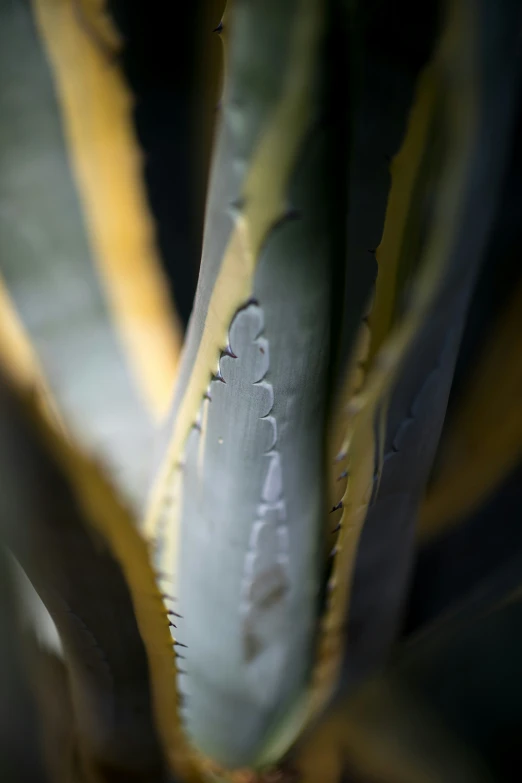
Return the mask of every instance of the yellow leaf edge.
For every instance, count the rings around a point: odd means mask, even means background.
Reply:
[[[465,519],[500,486],[501,482],[516,465],[522,456],[522,410],[519,392],[522,381],[522,280],[513,293],[504,311],[500,314],[460,397],[457,410],[449,423],[447,434],[441,444],[441,462],[434,481],[429,487],[420,510],[419,525],[419,540],[424,543],[452,529]]]
[[[473,21],[474,3],[460,0],[448,7],[446,23],[433,62],[421,76],[420,87],[439,96],[445,94],[450,106],[448,114],[452,127],[445,165],[441,173],[433,224],[412,288],[412,296],[402,317],[393,327],[380,346],[361,386],[357,388],[353,380],[360,356],[356,360],[347,384],[349,393],[344,411],[341,446],[334,460],[335,479],[343,472],[347,482],[338,489],[340,516],[331,573],[327,587],[327,600],[320,627],[314,672],[308,697],[304,700],[295,718],[306,724],[325,706],[334,690],[344,652],[344,637],[357,549],[372,492],[375,464],[381,465],[382,454],[377,455],[376,425],[382,434],[388,397],[410,346],[426,318],[443,282],[453,238],[457,230],[471,152],[470,140],[476,126],[477,109],[476,44]],[[363,324],[358,347],[363,353],[369,349],[368,325]],[[412,120],[424,123],[424,115],[414,110]],[[419,100],[430,107],[432,99],[419,93]],[[392,179],[392,192],[396,185]]]
[[[138,389],[153,418],[158,421],[166,412],[173,389],[182,341],[182,328],[170,300],[156,245],[153,222],[147,202],[142,174],[143,162],[132,124],[133,100],[116,57],[120,44],[118,36],[105,9],[105,0],[85,0],[73,3],[68,0],[32,0],[34,16],[51,68],[59,100],[65,138],[83,212],[94,261],[107,298],[107,304]]]

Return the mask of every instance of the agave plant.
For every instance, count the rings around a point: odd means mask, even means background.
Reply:
[[[0,432],[0,529],[6,586],[2,601],[3,659],[12,676],[14,737],[23,732],[26,767],[15,747],[0,748],[14,779],[99,783],[124,780],[229,781],[487,781],[507,772],[506,756],[488,746],[506,689],[490,675],[507,639],[519,650],[520,535],[509,552],[490,558],[483,533],[522,454],[520,405],[520,275],[513,251],[519,251],[521,46],[522,5],[516,0],[456,0],[414,5],[340,0],[233,0],[227,5],[202,1],[178,13],[186,85],[162,89],[166,63],[149,64],[164,19],[150,26],[146,4],[71,0],[0,1]],[[449,670],[489,638],[501,629],[487,652],[475,657],[467,681],[490,679],[483,724],[473,720],[468,688]],[[192,305],[188,267],[196,269],[201,189],[214,136],[197,290]],[[461,581],[439,577],[465,547],[485,562]],[[487,299],[501,264],[517,287]],[[508,734],[522,717],[516,688],[504,723]],[[401,652],[400,641],[429,624],[434,626]],[[442,694],[455,693],[459,709]]]

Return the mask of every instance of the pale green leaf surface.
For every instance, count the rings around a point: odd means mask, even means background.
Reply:
[[[50,73],[28,4],[9,0],[0,7],[0,197],[0,272],[18,315],[31,341],[49,387],[67,428],[89,451],[106,459],[112,473],[137,509],[141,506],[146,489],[153,438],[153,427],[125,361],[106,302],[94,269],[90,245],[67,155],[59,109]]]
[[[230,83],[225,88],[222,137],[217,152],[214,189],[221,173],[225,187],[231,182],[230,201],[211,189],[206,241],[213,257],[204,254],[199,289],[184,362],[194,361],[180,377],[169,486],[166,482],[163,514],[151,516],[159,554],[158,565],[174,580],[163,584],[178,599],[171,607],[181,614],[175,638],[187,645],[179,685],[184,697],[183,717],[196,746],[227,766],[251,764],[272,727],[302,690],[310,671],[321,566],[317,548],[323,499],[322,460],[330,313],[331,245],[329,238],[327,131],[318,122],[321,104],[318,50],[323,20],[320,2],[308,0],[300,3],[236,3],[225,20],[231,27]],[[229,223],[224,261],[220,260],[213,240],[215,203]],[[235,79],[250,89],[242,100],[235,93]],[[192,345],[199,328],[201,335],[197,359]],[[210,379],[219,370],[225,382]],[[236,358],[224,355],[228,346]],[[232,257],[236,266],[227,272]],[[228,133],[230,148],[223,146]]]

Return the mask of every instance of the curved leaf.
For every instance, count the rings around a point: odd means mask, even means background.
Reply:
[[[35,587],[58,629],[63,648],[82,763],[95,779],[110,780],[112,775],[124,774],[145,780],[155,779],[162,774],[163,760],[153,720],[154,710],[171,766],[191,780],[198,778],[178,727],[176,690],[174,686],[175,654],[169,631],[169,621],[155,583],[146,545],[98,467],[76,450],[51,427],[30,398],[21,403],[5,385],[1,386],[0,412],[2,489],[0,504],[1,535]]]
[[[427,539],[440,534],[474,511],[516,465],[522,454],[522,415],[519,392],[522,381],[522,346],[520,342],[522,331],[522,284],[518,284],[505,311],[500,318],[485,346],[482,354],[461,395],[459,406],[443,440],[436,478],[430,486],[422,505],[419,523],[421,538]]]
[[[5,780],[21,783],[47,783],[48,778],[46,774],[39,741],[36,708],[24,664],[23,655],[24,651],[20,636],[20,626],[17,616],[15,590],[11,581],[9,571],[9,563],[4,548],[0,546],[0,688],[2,695],[0,706],[0,767]]]
[[[283,719],[290,703],[299,696],[309,673],[320,577],[317,544],[322,499],[321,460],[327,375],[332,251],[329,236],[328,142],[329,124],[319,122],[323,102],[320,52],[324,23],[324,6],[315,0],[287,3],[237,2],[223,21],[223,35],[231,34],[221,129],[210,197],[200,281],[174,405],[170,445],[158,479],[147,531],[157,539],[159,569],[173,579],[174,609],[183,615],[178,624],[179,640],[187,646],[179,687],[185,697],[184,720],[197,747],[230,767],[253,763],[271,727]]]
[[[91,0],[75,4],[62,0],[34,0],[35,15],[51,65],[62,112],[65,137],[89,235],[94,260],[103,285],[113,319],[141,393],[156,417],[164,412],[170,400],[180,348],[180,330],[170,306],[155,246],[154,231],[142,185],[142,163],[132,128],[132,98],[114,59],[120,44],[106,12],[104,0]]]
[[[360,392],[349,401],[345,410],[344,437],[334,474],[347,482],[338,491],[340,527],[329,585],[329,598],[320,644],[315,683],[317,701],[325,698],[334,683],[341,660],[341,646],[347,624],[346,672],[349,679],[357,678],[383,659],[398,631],[411,565],[416,512],[430,469],[442,423],[461,331],[472,286],[488,239],[505,164],[506,141],[510,138],[519,71],[515,32],[520,16],[516,3],[495,11],[489,4],[464,2],[450,5],[446,30],[430,70],[436,101],[433,134],[426,151],[429,163],[421,181],[427,216],[414,212],[414,230],[422,218],[426,226],[418,257],[409,257],[413,247],[403,244],[399,252],[407,254],[399,263],[418,267],[396,316],[396,324],[376,355]],[[491,148],[492,133],[497,141]]]
[[[39,367],[32,367],[33,383],[39,387],[42,376],[66,430],[92,453],[102,453],[118,482],[137,508],[141,505],[147,481],[154,426],[138,384],[155,385],[164,399],[170,387],[176,350],[154,256],[152,232],[139,182],[139,162],[130,133],[130,103],[116,65],[92,37],[92,30],[76,20],[73,4],[55,0],[34,5],[52,48],[53,63],[62,76],[59,93],[64,99],[64,115],[54,89],[53,76],[40,42],[29,4],[5,3],[1,11],[1,56],[0,109],[4,118],[0,136],[0,205],[1,209],[0,270],[11,309],[21,324]],[[139,366],[138,377],[133,374],[119,342],[132,342],[131,354]],[[99,263],[111,284],[106,290],[93,263]],[[13,335],[9,331],[1,340],[9,345]],[[11,359],[17,350],[17,342],[10,351]]]

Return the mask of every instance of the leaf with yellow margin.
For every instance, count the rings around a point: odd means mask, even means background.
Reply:
[[[432,626],[402,646],[385,669],[365,682],[354,692],[349,692],[344,683],[337,697],[320,718],[303,736],[288,758],[288,768],[300,771],[304,783],[321,779],[328,783],[340,783],[347,778],[362,783],[391,783],[474,780],[487,781],[502,779],[506,768],[513,768],[509,753],[516,750],[517,734],[509,735],[509,727],[520,718],[519,690],[516,686],[522,640],[519,632],[521,611],[520,558],[518,553],[508,574],[501,574]],[[499,726],[503,727],[504,740],[499,743]]]
[[[20,340],[14,333],[23,334],[30,351],[24,350],[25,373],[73,439],[78,439],[89,452],[104,456],[112,475],[136,510],[141,507],[149,476],[155,421],[167,402],[174,379],[179,340],[156,253],[152,226],[141,181],[141,162],[132,131],[132,103],[117,63],[107,50],[114,51],[115,39],[101,5],[54,1],[6,5],[1,12],[1,47],[0,108],[5,119],[0,132],[0,272],[3,285],[0,343],[10,356],[11,372],[20,372]]]
[[[422,541],[441,534],[470,514],[495,490],[506,475],[515,467],[522,453],[522,412],[519,393],[522,380],[522,284],[519,283],[504,311],[500,316],[489,337],[459,399],[458,407],[441,443],[440,461],[435,479],[429,488],[420,510],[419,531]]]
[[[196,746],[227,767],[257,766],[257,756],[272,726],[284,720],[289,706],[299,695],[310,671],[321,571],[316,545],[323,501],[322,460],[330,317],[332,248],[329,206],[332,202],[329,140],[333,122],[320,122],[325,102],[322,52],[326,9],[320,0],[295,0],[287,4],[259,1],[234,3],[222,22],[228,52],[221,127],[210,194],[200,280],[173,408],[169,442],[153,493],[147,529],[158,550],[158,568],[166,577],[180,610],[179,639],[188,646],[179,686],[186,695],[185,724]]]
[[[0,533],[40,595],[56,625],[63,646],[83,764],[94,773],[111,770],[141,775],[148,781],[162,770],[163,756],[155,730],[156,720],[170,766],[186,781],[199,780],[195,765],[179,727],[175,681],[176,661],[167,611],[156,585],[147,546],[99,466],[83,454],[50,425],[33,398],[2,383],[0,401],[1,457],[3,486],[0,505]]]
[[[115,325],[144,398],[156,418],[161,417],[169,404],[181,345],[181,330],[171,306],[166,284],[157,255],[153,226],[144,190],[142,169],[143,165],[132,123],[133,100],[116,59],[120,43],[107,12],[105,0],[33,0],[35,15],[51,65],[59,98],[68,149],[89,233],[95,263],[104,287]]]
[[[515,88],[519,75],[516,53],[516,8],[510,17],[481,4],[464,0],[449,7],[446,26],[436,55],[420,82],[420,89],[435,89],[434,125],[426,155],[433,160],[424,172],[429,219],[419,258],[405,259],[416,271],[390,332],[378,350],[359,391],[347,400],[337,435],[342,440],[332,478],[340,480],[334,502],[338,534],[335,546],[311,699],[313,705],[324,703],[333,689],[340,669],[346,633],[345,674],[357,680],[357,669],[380,664],[397,632],[411,563],[414,521],[440,432],[463,322],[477,269],[485,249],[506,161],[505,150],[512,131]],[[391,309],[385,291],[379,300],[385,323],[389,324]],[[500,150],[496,156],[486,156],[493,127]],[[487,45],[503,52],[492,62]],[[413,252],[402,242],[395,245],[396,252]],[[404,146],[416,128],[409,127]],[[423,117],[415,110],[412,123]],[[403,264],[400,258],[394,261],[397,270]],[[389,204],[395,197],[393,180]],[[481,75],[484,68],[489,68],[487,79]],[[418,212],[412,230],[422,217]],[[393,226],[400,236],[401,225]]]
[[[451,732],[429,708],[393,678],[393,670],[381,677],[372,679],[351,697],[339,698],[330,708],[316,726],[306,733],[292,754],[289,765],[298,771],[303,783],[314,783],[319,780],[329,783],[339,783],[348,780],[360,783],[457,783],[461,781],[491,783],[491,779],[478,754],[453,737]]]

